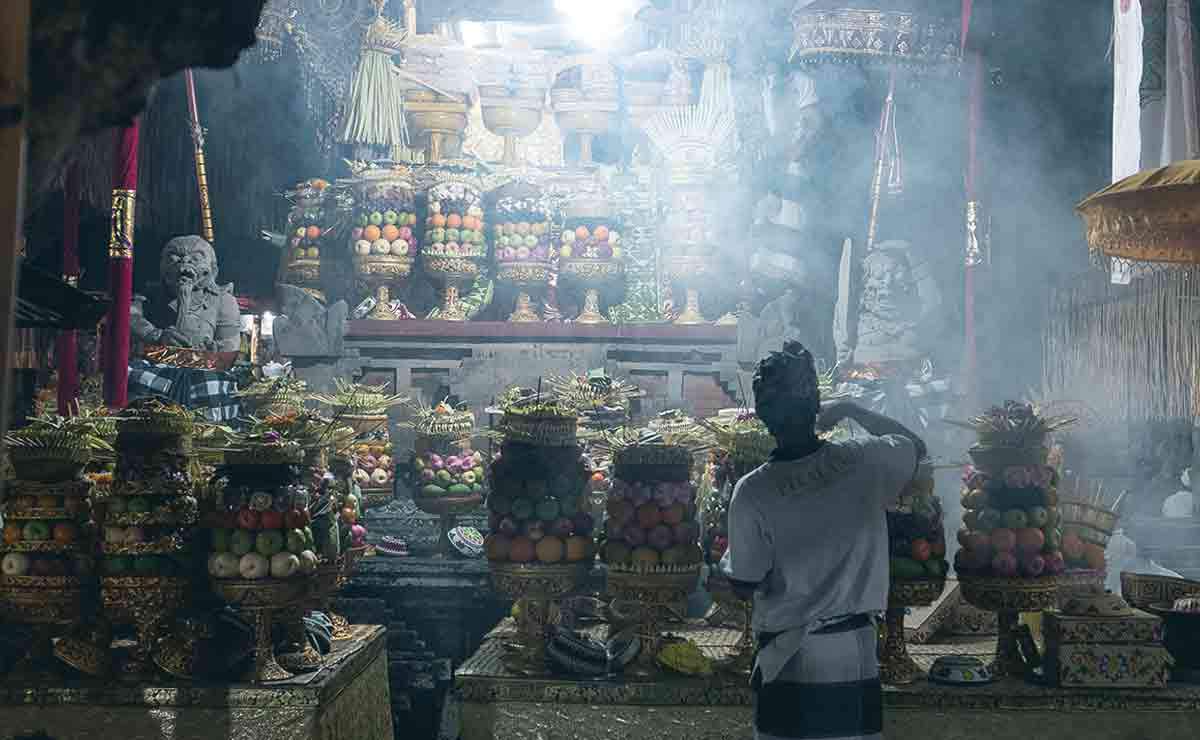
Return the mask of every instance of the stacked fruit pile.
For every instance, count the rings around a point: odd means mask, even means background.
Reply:
[[[614,476],[608,498],[602,558],[608,565],[649,571],[664,567],[695,566],[704,559],[699,543],[700,528],[697,520],[696,489],[690,480],[692,453],[687,447],[662,444],[630,445],[617,451],[614,457]]]
[[[490,494],[487,500],[490,534],[484,544],[489,561],[550,564],[588,561],[593,555],[592,534],[594,523],[584,498],[591,475],[577,442],[575,431],[576,418],[552,403],[537,402],[506,409],[504,424],[506,438],[490,468]]]
[[[357,441],[350,448],[353,458],[352,476],[354,483],[364,490],[377,489],[391,489],[394,481],[395,465],[392,453],[392,443],[386,439]]]
[[[416,234],[417,220],[414,194],[410,184],[401,180],[388,180],[363,185],[355,208],[356,214],[353,228],[350,233],[354,254],[358,257],[379,256],[416,257],[418,242]]]
[[[501,263],[524,262],[548,262],[552,254],[553,233],[548,206],[537,193],[518,193],[498,198],[493,209],[498,222],[493,231],[493,238],[496,260]]]
[[[431,407],[417,409],[414,422],[416,434],[414,449],[410,459],[408,484],[417,499],[459,499],[475,496],[482,497],[486,487],[486,463],[483,453],[472,448],[471,440],[475,430],[474,415],[468,410],[455,408],[444,401]]]
[[[456,257],[480,259],[487,257],[486,228],[480,194],[473,188],[463,183],[452,181],[437,184],[430,189],[424,241],[426,255],[438,257]]]
[[[917,474],[901,496],[896,506],[887,512],[891,577],[893,581],[936,579],[944,578],[950,568],[945,559],[946,551],[942,507],[934,492],[933,466],[927,461],[922,461]]]
[[[75,480],[58,483],[45,483],[26,481],[12,481],[8,482],[4,506],[3,557],[0,561],[0,572],[6,580],[28,576],[45,577],[77,577],[91,574],[91,560],[84,545],[90,514],[87,496],[91,487],[88,482]]]
[[[332,220],[332,213],[326,209],[325,196],[329,183],[323,179],[316,178],[300,183],[288,196],[293,205],[288,215],[288,227],[290,236],[288,244],[288,265],[306,261],[314,262],[319,261],[322,241]]]
[[[957,535],[961,548],[955,558],[955,570],[964,574],[1009,577],[1020,575],[1030,578],[1061,573],[1065,568],[1057,505],[1057,477],[1053,468],[1043,465],[1030,466],[1010,466],[1000,475],[989,475],[970,467],[965,473],[962,502],[964,507],[963,527]]]
[[[609,260],[622,258],[621,235],[607,223],[567,221],[567,227],[561,234],[560,256],[565,259]]]
[[[754,413],[743,409],[721,410],[716,418],[702,422],[702,426],[712,433],[714,441],[709,460],[712,470],[712,487],[700,503],[701,517],[703,527],[702,544],[706,560],[711,564],[719,563],[728,547],[728,506],[736,483],[745,475],[766,462],[775,445],[774,439]]]
[[[213,578],[256,580],[269,578],[286,579],[315,572],[318,564],[315,541],[311,526],[307,489],[301,484],[295,463],[300,459],[299,448],[276,444],[273,448],[239,450],[228,467],[229,482],[218,507],[205,518],[210,529],[208,571]]]
[[[117,466],[111,495],[97,510],[97,518],[103,529],[101,571],[107,577],[186,577],[190,568],[189,539],[197,514],[197,501],[193,495],[191,425],[190,416],[183,408],[130,416],[121,422],[117,442]]]

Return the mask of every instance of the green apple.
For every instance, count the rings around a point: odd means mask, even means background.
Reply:
[[[283,551],[285,543],[283,533],[279,530],[265,530],[258,533],[255,543],[255,550],[264,557],[269,558],[278,553]]]
[[[303,530],[304,537],[309,549],[313,549],[315,546],[315,540],[312,528],[307,525]]]
[[[253,550],[255,545],[255,538],[253,533],[247,530],[239,529],[232,533],[230,538],[229,551],[239,557],[247,554]]]
[[[50,527],[47,523],[39,521],[31,521],[24,525],[22,532],[22,539],[28,541],[42,541],[50,539],[51,533]]]
[[[270,573],[271,577],[281,579],[289,578],[296,574],[300,567],[300,560],[296,554],[281,552],[271,557],[270,562]]]
[[[379,226],[383,224],[383,215],[380,211],[375,211],[370,214],[369,218],[370,224],[374,225]]]
[[[302,530],[298,529],[294,529],[287,532],[287,550],[294,554],[298,554],[307,548],[307,541]]]
[[[130,513],[148,513],[151,509],[151,505],[149,500],[145,497],[131,497],[127,503],[127,508]]]
[[[212,531],[212,550],[218,553],[230,551],[230,546],[231,534],[229,529],[216,529]]]
[[[399,219],[399,215],[396,211],[392,210],[388,210],[383,213],[383,223],[388,224],[397,224]]]

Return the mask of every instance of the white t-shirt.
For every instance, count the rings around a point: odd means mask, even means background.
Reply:
[[[762,584],[755,596],[752,625],[756,631],[777,632],[806,628],[824,620],[885,610],[889,585],[889,561],[886,510],[914,475],[918,460],[914,442],[898,435],[826,444],[820,450],[800,460],[767,463],[741,479],[735,489],[729,509],[729,545],[722,568],[732,580]]]

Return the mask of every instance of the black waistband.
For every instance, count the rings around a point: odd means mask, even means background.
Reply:
[[[873,622],[870,614],[858,614],[835,619],[811,633],[817,635],[825,635],[838,634],[857,630],[869,626]],[[764,649],[784,632],[760,632],[757,637],[758,650]]]

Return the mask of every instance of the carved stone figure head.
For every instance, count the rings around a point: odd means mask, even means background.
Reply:
[[[861,308],[863,315],[870,314],[882,319],[917,321],[921,312],[921,301],[908,254],[908,243],[900,241],[881,242],[863,261]]]
[[[193,288],[205,288],[215,292],[218,267],[215,252],[210,244],[198,235],[175,237],[164,246],[160,258],[160,279],[170,294],[178,295],[181,284]]]

